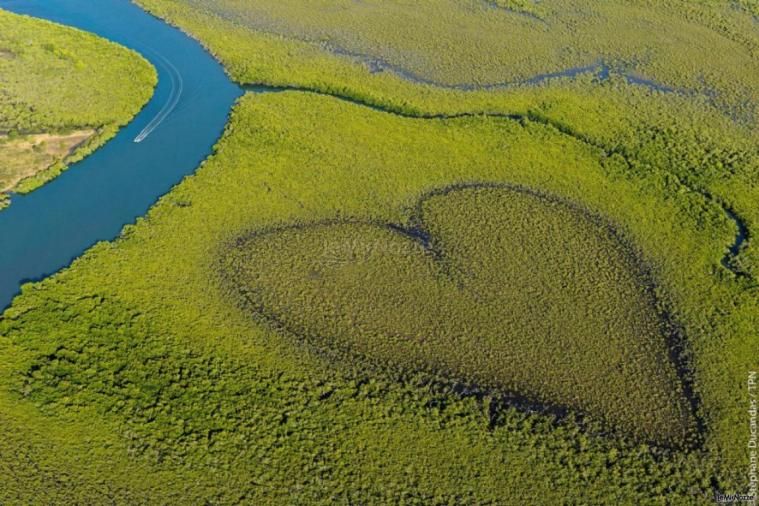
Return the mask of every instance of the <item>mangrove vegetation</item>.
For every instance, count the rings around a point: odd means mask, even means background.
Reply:
[[[558,2],[451,0],[420,2],[139,0],[139,4],[198,38],[248,91],[235,107],[213,155],[112,242],[100,242],[59,273],[26,285],[0,319],[0,453],[20,456],[0,461],[0,502],[94,503],[325,504],[711,504],[715,493],[745,493],[749,485],[747,373],[758,369],[759,287],[759,160],[756,4],[753,0]]]

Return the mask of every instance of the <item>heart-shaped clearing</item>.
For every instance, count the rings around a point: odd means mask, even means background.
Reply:
[[[413,229],[357,222],[324,223],[260,232],[240,239],[225,258],[227,274],[253,311],[316,346],[349,353],[351,359],[364,359],[381,368],[383,364],[415,371],[424,371],[519,396],[544,405],[570,408],[599,418],[639,438],[669,445],[683,445],[693,426],[693,417],[665,341],[666,324],[661,320],[648,278],[633,254],[606,224],[569,204],[522,189],[486,186],[472,186],[439,192],[420,200]]]

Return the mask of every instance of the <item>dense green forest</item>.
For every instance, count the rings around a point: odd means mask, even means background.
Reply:
[[[59,174],[68,164],[80,159],[101,145],[133,117],[150,98],[157,79],[155,71],[149,63],[134,52],[91,34],[45,21],[0,10],[0,144],[0,207],[7,191],[28,192]]]
[[[759,224],[759,153],[755,3],[718,1],[496,2],[437,0],[423,3],[325,0],[309,3],[188,0],[139,0],[142,5],[199,38],[241,83],[258,85],[240,100],[213,155],[114,242],[97,244],[68,268],[40,282],[27,284],[0,321],[0,453],[20,456],[1,463],[0,498],[5,502],[227,504],[711,504],[715,493],[746,493],[748,484],[748,371],[759,369],[759,258],[753,238]]]
[[[641,439],[682,447],[693,422],[666,349],[666,323],[659,321],[649,285],[631,257],[604,227],[563,204],[514,189],[476,187],[449,190],[423,201],[413,229],[356,222],[310,224],[260,233],[243,239],[228,255],[228,281],[255,313],[329,353],[343,351],[347,363],[355,364],[357,360],[411,372],[422,371],[474,386],[512,393],[548,406],[565,406],[592,414]]]

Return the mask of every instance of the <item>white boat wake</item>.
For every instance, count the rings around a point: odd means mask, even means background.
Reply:
[[[171,81],[171,91],[168,100],[158,113],[134,139],[134,143],[140,143],[150,135],[171,113],[176,107],[180,99],[183,92],[183,80],[181,75],[175,66],[165,58],[154,51],[150,50],[156,58],[159,65],[163,65],[168,74]]]

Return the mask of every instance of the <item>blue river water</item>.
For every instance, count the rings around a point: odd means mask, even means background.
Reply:
[[[0,308],[7,307],[23,282],[43,278],[66,266],[95,242],[116,238],[124,226],[144,214],[157,199],[185,176],[193,172],[208,155],[223,131],[231,106],[244,91],[226,77],[221,66],[196,42],[178,30],[155,18],[126,0],[0,0],[0,8],[53,21],[95,33],[139,52],[155,66],[159,74],[159,83],[151,100],[134,120],[105,145],[46,185],[27,195],[13,195],[11,206],[0,212]]]

